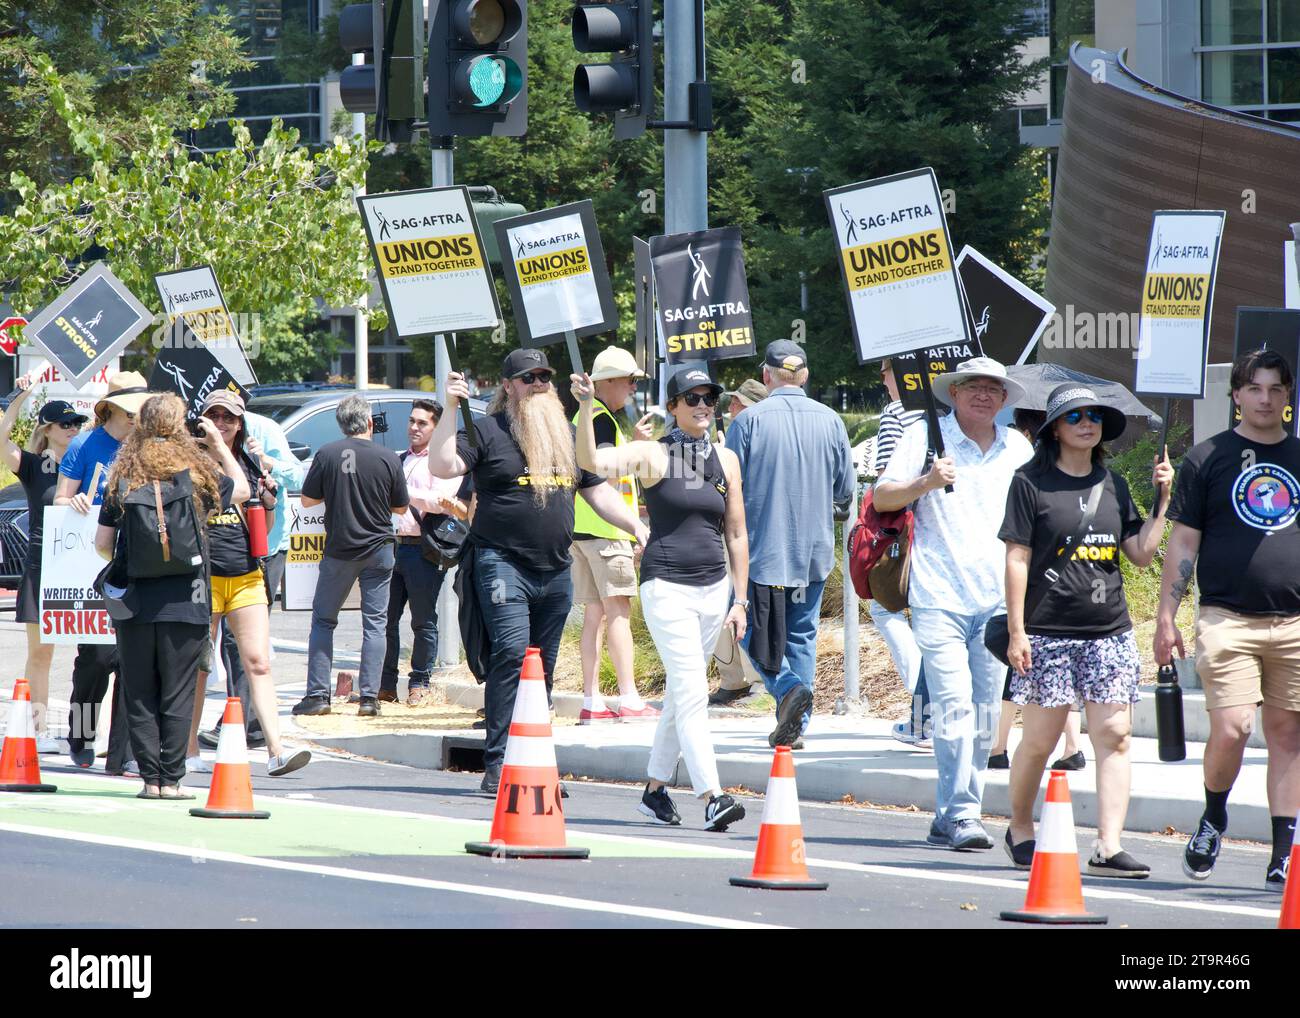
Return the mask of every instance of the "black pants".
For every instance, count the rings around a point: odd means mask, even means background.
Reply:
[[[222,631],[221,654],[227,680],[227,697],[239,697],[244,717],[247,738],[262,737],[262,728],[250,698],[249,683],[238,652],[236,639],[229,626],[223,622]],[[279,552],[262,560],[268,595],[268,610],[273,610],[275,596],[279,590],[285,567],[286,552]],[[215,727],[220,728],[221,721]]]
[[[110,677],[115,672],[118,678],[113,684],[113,713],[110,730],[106,770],[119,773],[132,756],[127,730],[127,717],[121,671],[116,647],[109,644],[86,644],[78,646],[73,668],[69,718],[69,747],[74,753],[87,745],[93,747],[97,732],[101,704],[110,687]]]
[[[185,775],[185,763],[201,656],[209,638],[208,625],[175,622],[139,623],[127,621],[116,626],[125,689],[130,738],[143,783],[177,785]]]

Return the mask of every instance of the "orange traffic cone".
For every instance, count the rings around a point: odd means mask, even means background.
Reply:
[[[522,666],[508,738],[489,842],[467,842],[466,851],[476,854],[512,858],[588,858],[589,849],[567,846],[554,747],[540,649],[529,646]]]
[[[206,807],[190,808],[190,814],[197,817],[216,818],[268,819],[270,812],[254,809],[242,707],[238,697],[229,697],[224,714],[216,754],[216,759]]]
[[[25,678],[19,678],[16,683],[8,719],[7,733],[0,751],[0,791],[19,792],[56,792],[57,786],[41,782],[29,683]]]
[[[1300,855],[1300,816],[1298,816],[1292,847],[1288,864],[1287,875],[1278,929],[1300,929],[1300,877],[1296,876]]]
[[[777,746],[767,786],[763,815],[756,848],[753,870],[748,877],[730,877],[730,883],[735,886],[780,889],[826,890],[828,882],[811,880],[805,860],[805,849],[799,812],[794,763],[790,746]]]
[[[1024,910],[1000,912],[1000,918],[1009,921],[1051,924],[1105,924],[1109,920],[1106,916],[1089,913],[1084,909],[1077,846],[1068,783],[1064,771],[1052,770],[1038,830]]]

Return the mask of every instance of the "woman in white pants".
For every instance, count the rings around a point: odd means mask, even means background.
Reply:
[[[587,375],[572,375],[572,392],[581,407],[577,427],[577,459],[581,467],[605,477],[636,476],[642,481],[651,532],[642,558],[640,595],[644,617],[667,673],[664,703],[647,769],[648,781],[638,810],[656,822],[676,826],[682,821],[665,787],[672,779],[680,756],[685,759],[695,795],[706,799],[705,820],[707,830],[722,831],[745,815],[744,807],[722,792],[708,725],[707,663],[723,625],[731,626],[737,642],[744,635],[747,617],[748,547],[738,458],[723,446],[709,441],[708,431],[721,389],[702,369],[680,369],[667,384],[667,405],[675,424],[664,438],[596,449],[592,419],[593,386]],[[728,609],[728,557],[735,600]]]

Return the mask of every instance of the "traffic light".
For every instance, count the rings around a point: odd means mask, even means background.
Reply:
[[[345,68],[340,75],[340,96],[344,108],[352,113],[375,114],[376,138],[385,141],[410,141],[415,121],[423,111],[424,97],[423,51],[424,47],[423,0],[374,0],[370,3],[347,5],[339,13],[339,36],[342,47],[350,53],[371,53],[370,62]]]
[[[429,0],[429,48],[427,114],[430,136],[522,136],[527,128],[527,7],[525,0]]]
[[[616,139],[634,138],[644,132],[654,106],[652,15],[652,0],[633,0],[620,3],[582,3],[573,10],[572,35],[575,48],[581,53],[612,52],[612,63],[577,66],[574,76],[574,97],[576,105],[585,113],[613,113]]]

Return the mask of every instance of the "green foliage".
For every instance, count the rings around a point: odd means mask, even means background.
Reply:
[[[202,0],[97,0],[93,5],[59,0],[0,0],[0,188],[7,188],[13,171],[19,171],[42,188],[90,172],[92,161],[65,110],[98,111],[96,130],[119,151],[130,151],[147,145],[156,126],[172,132],[185,129],[193,118],[226,115],[234,108],[234,96],[220,83],[230,75],[249,67],[226,13],[208,13]],[[57,88],[43,69],[42,58],[60,72]],[[202,77],[195,74],[195,64],[201,64]]]
[[[844,422],[851,446],[855,446],[876,435],[879,429],[880,421],[880,414],[842,413],[838,414]]]
[[[161,272],[204,263],[212,265],[233,313],[259,316],[253,335],[245,337],[256,363],[268,366],[272,375],[311,369],[329,351],[306,331],[306,321],[316,322],[319,302],[341,307],[358,300],[367,292],[368,253],[351,193],[364,179],[365,151],[346,137],[314,154],[297,145],[298,133],[275,125],[259,147],[240,122],[234,122],[234,147],[194,162],[165,122],[150,121],[144,143],[128,150],[118,145],[95,117],[82,112],[71,100],[56,69],[40,54],[32,58],[80,156],[91,163],[87,175],[43,188],[21,171],[11,177],[19,201],[9,216],[0,217],[0,246],[6,253],[4,289],[17,309],[39,309],[79,274],[88,251],[94,246],[125,285],[155,313],[162,313],[152,278]],[[136,342],[136,352],[149,354],[147,335]]]
[[[705,12],[716,130],[708,136],[710,224],[741,227],[758,345],[802,332],[813,366],[814,385],[875,380],[874,369],[856,363],[822,189],[925,165],[934,165],[942,188],[954,188],[956,207],[949,220],[957,247],[968,242],[1026,282],[1040,281],[1048,203],[1041,155],[1021,147],[1007,111],[1042,68],[1022,65],[1017,48],[1025,36],[1009,29],[1021,13],[1020,0],[955,0],[937,9],[900,0],[862,0],[847,17],[844,4],[827,0],[710,0]],[[466,184],[487,184],[533,211],[589,197],[593,200],[621,317],[618,335],[592,337],[580,343],[587,361],[611,341],[630,348],[634,339],[631,239],[662,233],[664,209],[661,131],[630,141],[615,141],[610,124],[578,113],[571,99],[572,68],[579,59],[571,47],[568,0],[535,0],[529,6],[529,133],[523,138],[456,139],[455,179]],[[371,157],[370,192],[429,186],[430,164],[427,147],[416,143]],[[483,331],[461,336],[461,356],[471,369],[490,377],[517,338],[503,285],[499,290],[508,325],[501,335]],[[755,362],[744,359],[720,362],[722,380],[732,385],[755,373]],[[800,311],[800,272],[808,277],[809,311]],[[797,59],[806,66],[806,82],[796,82]]]

